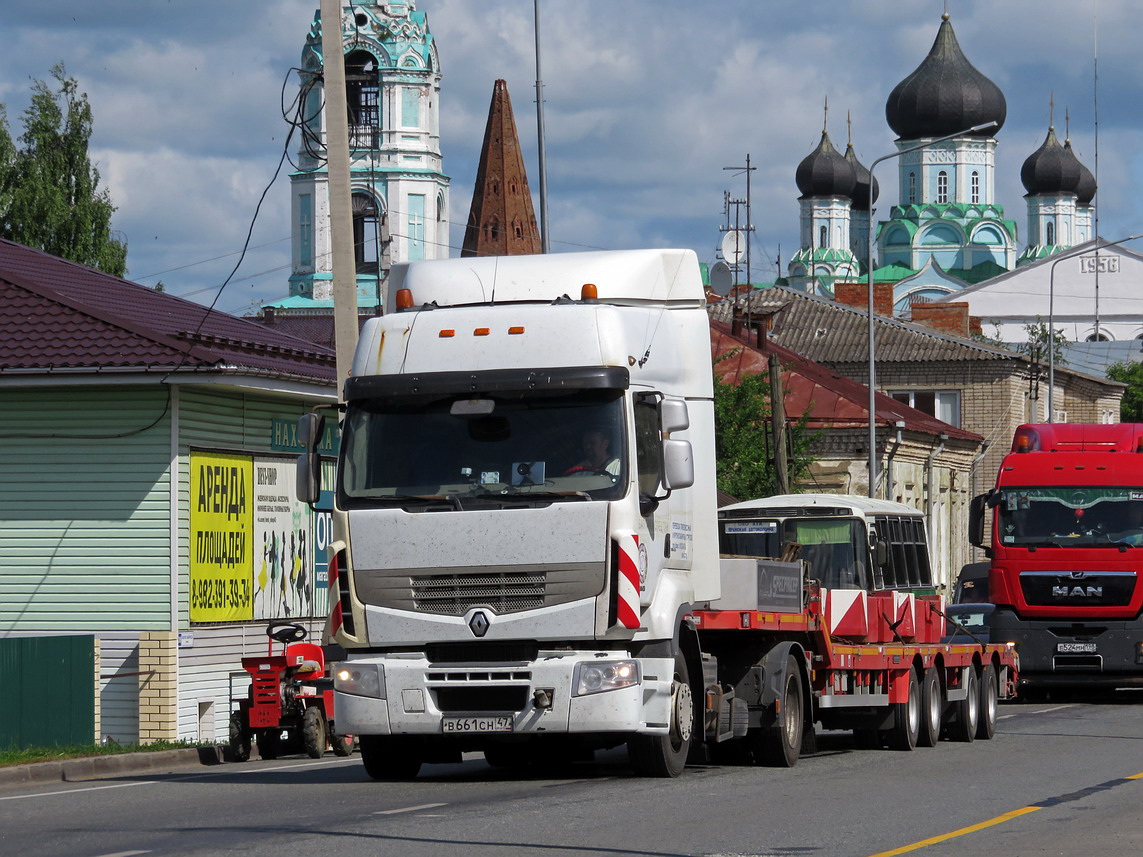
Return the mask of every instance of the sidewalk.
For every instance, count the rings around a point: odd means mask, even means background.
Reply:
[[[13,785],[58,782],[75,782],[122,776],[194,766],[223,764],[225,747],[215,746],[152,752],[138,752],[99,756],[0,767],[0,788]]]

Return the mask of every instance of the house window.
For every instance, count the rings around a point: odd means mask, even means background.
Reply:
[[[980,179],[979,172],[973,171],[971,174],[971,201],[974,205],[980,202]]]
[[[916,172],[908,172],[908,204],[915,204],[917,200],[916,187]]]
[[[356,149],[376,149],[379,144],[379,131],[381,126],[378,69],[377,60],[366,51],[354,51],[345,58],[347,109],[349,128],[349,146]]]
[[[957,427],[960,427],[960,391],[951,390],[926,391],[922,390],[893,391],[890,394],[893,399],[935,417],[941,421]]]
[[[937,179],[937,204],[948,203],[948,173],[943,170],[938,172]]]

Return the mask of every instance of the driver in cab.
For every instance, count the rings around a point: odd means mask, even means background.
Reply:
[[[593,428],[585,431],[582,440],[582,448],[585,458],[566,471],[564,475],[570,475],[578,473],[605,473],[612,476],[618,476],[621,468],[620,460],[610,454],[610,442],[606,433],[602,429]]]

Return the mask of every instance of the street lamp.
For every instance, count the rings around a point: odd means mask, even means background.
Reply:
[[[1088,251],[1086,247],[1079,249],[1074,249],[1062,254],[1051,262],[1049,273],[1049,299],[1048,332],[1049,372],[1048,407],[1047,422],[1054,423],[1054,371],[1055,365],[1054,354],[1055,350],[1054,327],[1054,276],[1056,265],[1065,260],[1079,256]],[[1110,247],[1126,243],[1143,237],[1143,233],[1138,233],[1115,241],[1103,243],[1102,247]],[[1097,243],[1095,249],[1096,254],[1102,246]]]
[[[867,247],[868,385],[869,396],[868,455],[869,478],[868,496],[875,499],[877,492],[878,465],[876,448],[875,385],[875,349],[873,253],[874,231],[873,213],[874,169],[881,162],[952,139],[998,127],[997,121],[990,121],[963,130],[902,149],[874,160],[869,169],[869,223]]]

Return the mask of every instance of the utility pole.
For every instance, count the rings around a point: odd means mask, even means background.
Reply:
[[[330,212],[332,283],[337,380],[337,396],[341,399],[344,383],[350,374],[359,331],[351,202],[348,116],[341,16],[342,0],[320,0],[326,129],[325,134]]]
[[[547,190],[543,93],[541,67],[539,0],[534,0],[534,15],[536,66],[536,92],[537,114],[539,189],[541,253],[548,254],[550,250],[547,203]]]

